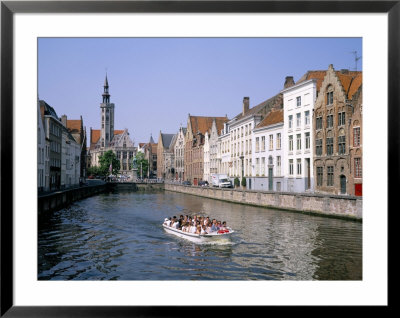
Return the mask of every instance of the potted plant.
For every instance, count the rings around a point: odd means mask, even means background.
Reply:
[[[238,177],[235,177],[234,182],[235,189],[236,188],[240,186],[240,181]]]
[[[246,178],[244,177],[242,177],[241,184],[243,188],[246,188]]]

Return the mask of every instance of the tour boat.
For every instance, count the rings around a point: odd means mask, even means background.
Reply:
[[[227,227],[226,230],[221,230],[213,232],[206,234],[196,234],[187,232],[162,224],[166,232],[188,240],[197,243],[222,243],[229,242],[231,238],[231,234],[235,232],[231,228]]]

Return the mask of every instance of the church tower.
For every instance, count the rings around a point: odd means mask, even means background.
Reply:
[[[114,103],[110,103],[109,85],[108,84],[107,73],[106,75],[104,85],[104,91],[102,95],[102,103],[100,103],[101,115],[101,147],[109,147],[112,140],[114,136]]]

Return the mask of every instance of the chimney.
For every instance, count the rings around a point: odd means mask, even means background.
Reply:
[[[340,73],[341,71],[341,74],[348,74],[349,72],[349,70],[347,69],[341,69]]]
[[[64,127],[67,127],[67,116],[66,115],[62,115],[61,120],[62,123]]]
[[[286,76],[284,85],[284,89],[286,89],[287,88],[295,85],[295,83],[293,79],[293,76]]]
[[[241,114],[245,115],[245,114],[249,109],[249,97],[244,97],[243,100],[243,113]]]

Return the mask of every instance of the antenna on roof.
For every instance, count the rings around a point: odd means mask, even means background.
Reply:
[[[357,69],[358,60],[363,56],[357,56],[357,51],[353,51],[349,53],[355,54],[354,55],[355,65],[355,71],[357,71],[358,67]]]

